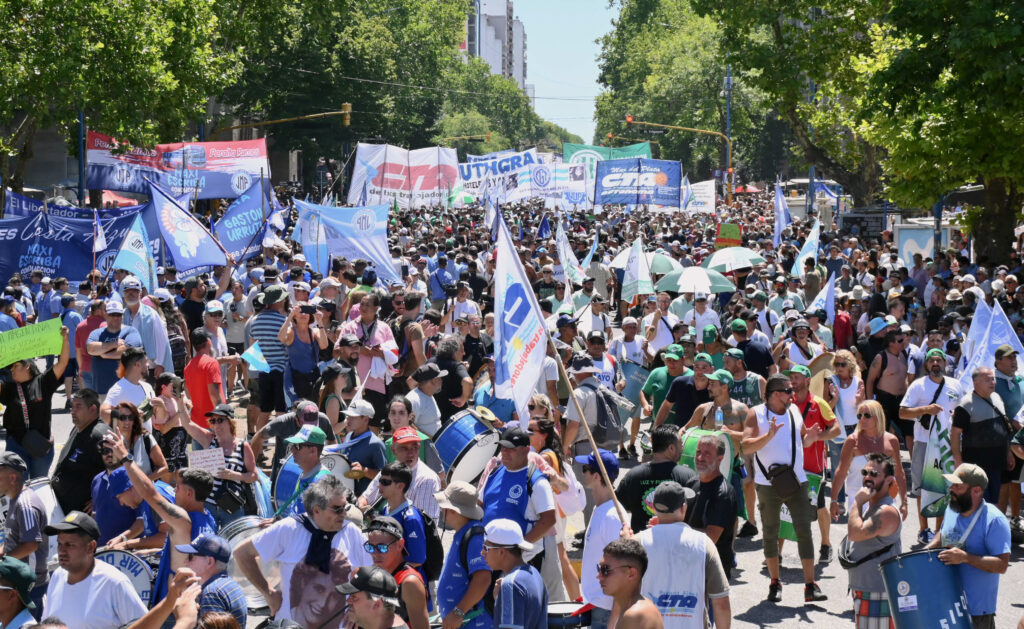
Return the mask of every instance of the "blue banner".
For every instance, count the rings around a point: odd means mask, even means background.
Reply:
[[[595,204],[644,204],[679,207],[680,201],[681,168],[680,163],[666,160],[631,159],[597,161]]]
[[[239,263],[259,254],[262,248],[264,233],[266,229],[266,218],[271,212],[270,203],[263,188],[265,184],[262,179],[257,179],[251,187],[231,204],[222,217],[215,225],[214,234],[224,248],[235,258],[235,262]]]
[[[49,216],[36,211],[33,216],[11,218],[0,220],[0,277],[7,278],[16,272],[26,275],[38,270],[51,277],[66,277],[73,282],[84,280],[93,264],[94,220],[70,219]],[[104,251],[96,254],[96,268],[105,273],[109,271],[125,237],[131,228],[136,214],[113,219],[101,220],[108,246]]]
[[[162,238],[162,245],[166,250],[167,261],[172,261],[179,271],[185,271],[201,266],[226,264],[226,257],[224,252],[203,224],[179,204],[178,200],[167,191],[155,184],[150,184],[152,200],[150,212],[155,215],[157,229]]]
[[[371,262],[380,280],[385,283],[402,280],[394,267],[387,241],[387,231],[390,206],[386,204],[364,207],[344,208],[324,206],[297,200],[294,200],[299,211],[299,221],[295,231],[302,233],[299,237],[303,252],[312,268],[326,276],[330,272],[329,262],[330,256],[344,257],[350,260],[365,259]]]

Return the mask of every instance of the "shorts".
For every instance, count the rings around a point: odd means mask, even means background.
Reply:
[[[71,357],[68,362],[62,377],[65,378],[73,378],[77,376],[79,372],[78,366],[77,359]]]
[[[227,345],[228,350],[230,354],[239,355],[243,354],[246,349],[245,343],[232,343],[228,342]]]
[[[888,599],[885,592],[853,591],[854,625],[855,629],[892,629],[894,624],[890,611]]]
[[[875,398],[881,405],[883,409],[886,422],[887,429],[894,429],[899,437],[908,438],[912,440],[915,420],[904,420],[899,418],[900,405],[903,395],[896,395],[876,389]]]
[[[258,408],[260,403],[259,386],[259,381],[257,372],[253,372],[250,377],[248,383],[247,390],[249,394],[248,406],[252,408]]]
[[[284,384],[284,372],[276,369],[268,373],[262,371],[259,375],[258,383],[259,391],[259,404],[261,413],[270,413],[275,411],[279,413],[283,413],[287,411],[287,405],[285,397]]]
[[[823,479],[819,485],[819,489],[817,493],[816,508],[820,510],[825,508],[825,497],[829,490],[828,483]]]
[[[915,493],[920,492],[927,447],[926,444],[919,444],[913,451],[911,465],[911,491]]]

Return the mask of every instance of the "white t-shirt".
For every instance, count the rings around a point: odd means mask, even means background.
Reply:
[[[595,566],[601,562],[604,547],[609,543],[619,538],[622,527],[622,523],[617,514],[613,501],[609,500],[594,507],[589,525],[587,526],[583,548],[581,590],[585,602],[606,610],[612,610],[613,597],[603,594],[597,575]]]
[[[696,307],[687,313],[681,320],[694,328],[698,338],[702,335],[704,328],[708,325],[713,325],[720,330],[720,319],[718,314],[710,308],[706,308],[704,313],[698,313]]]
[[[134,384],[122,377],[109,389],[104,402],[108,404],[113,408],[122,402],[129,402],[138,407],[142,406],[147,401],[155,396],[155,392],[149,383],[141,379],[139,384]],[[144,428],[148,431],[152,431],[151,419],[143,423]]]
[[[451,318],[449,322],[446,326],[445,332],[449,334],[453,333],[455,320],[464,315],[468,318],[471,315],[475,314],[482,317],[482,312],[478,304],[470,298],[463,302],[455,301],[453,305],[453,310]]]
[[[76,629],[115,629],[140,618],[146,613],[147,609],[127,577],[111,565],[102,561],[95,561],[93,570],[87,578],[73,585],[67,583],[67,571],[59,567],[51,576],[42,618],[53,616],[60,618]]]
[[[908,388],[901,403],[901,407],[909,408],[926,406],[930,405],[939,385],[926,376],[913,381]],[[942,427],[947,428],[951,425],[951,413],[958,403],[963,392],[959,382],[952,378],[944,376],[945,385],[935,402],[940,405],[943,409],[938,418]],[[914,430],[914,440],[920,444],[928,440],[929,430],[925,429],[919,419],[915,419]]]
[[[623,357],[631,361],[640,365],[645,365],[645,359],[643,345],[643,339],[638,335],[631,341],[625,341],[622,337],[614,339],[609,346],[608,352],[619,361]]]
[[[372,565],[372,560],[363,547],[365,540],[363,533],[351,522],[346,521],[340,531],[336,533],[331,542],[332,553],[330,574],[325,574],[303,562],[312,536],[296,518],[289,517],[277,522],[251,539],[262,562],[278,561],[281,575],[280,588],[282,596],[282,606],[276,618],[293,620],[306,627],[319,626],[340,609],[346,597],[335,592],[334,587],[337,583],[347,582],[354,571],[360,567]],[[336,629],[341,625],[341,614],[325,627]],[[292,600],[293,593],[302,593],[300,600]]]
[[[671,329],[680,321],[674,314],[669,313],[663,315],[661,319],[657,324],[656,333],[653,339],[649,341],[647,351],[652,357],[661,349],[673,343],[674,340]],[[647,330],[653,325],[655,315],[651,314],[644,317],[642,323],[642,333],[646,337]]]
[[[439,408],[433,396],[424,394],[418,388],[409,392],[406,397],[410,402],[413,411],[415,415],[414,422],[417,428],[432,438],[441,427],[440,412]]]
[[[548,395],[547,382],[557,382],[559,378],[559,373],[558,366],[554,358],[545,355],[540,376],[538,380],[536,389],[538,393]],[[550,400],[557,405],[558,400]]]

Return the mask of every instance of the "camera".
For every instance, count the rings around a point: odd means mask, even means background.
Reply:
[[[316,311],[316,306],[312,305],[305,304],[300,306],[300,313],[310,315],[315,315]]]

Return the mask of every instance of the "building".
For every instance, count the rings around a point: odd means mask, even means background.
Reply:
[[[468,55],[479,57],[489,65],[493,74],[504,76],[515,81],[520,88],[526,91],[528,87],[526,82],[527,72],[526,35],[523,23],[514,16],[514,6],[512,0],[473,0],[467,17],[466,42],[462,48]]]

